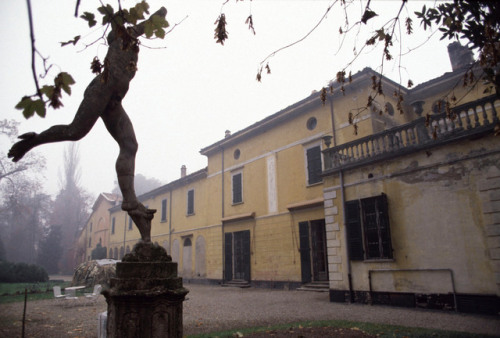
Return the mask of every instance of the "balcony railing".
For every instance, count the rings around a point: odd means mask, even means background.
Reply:
[[[368,136],[324,150],[324,174],[334,173],[340,170],[352,168],[402,155],[465,138],[476,136],[492,131],[499,120],[494,103],[499,101],[495,94],[457,107],[451,110],[450,117],[445,113],[429,115],[429,118],[421,117],[412,122],[375,134]]]

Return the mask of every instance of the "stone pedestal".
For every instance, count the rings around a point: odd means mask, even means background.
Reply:
[[[162,247],[148,242],[138,242],[131,253],[126,255],[116,267],[116,278],[111,278],[110,289],[103,292],[108,304],[107,337],[183,337],[182,310],[182,304],[188,291],[182,285],[182,278],[177,276],[177,263],[172,262],[170,257]]]

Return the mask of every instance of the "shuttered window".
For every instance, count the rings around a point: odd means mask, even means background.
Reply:
[[[242,197],[242,173],[237,173],[232,176],[232,185],[233,199],[232,203],[234,204],[241,203],[243,202]]]
[[[359,199],[352,201],[346,202],[346,230],[347,232],[349,256],[351,260],[363,260],[364,258],[363,238],[361,226],[360,207]]]
[[[187,215],[193,215],[194,213],[194,190],[190,190],[188,191],[187,200]]]
[[[165,222],[167,218],[167,199],[163,199],[162,201],[161,208],[161,221]]]
[[[307,162],[307,175],[308,173],[307,181],[309,185],[317,183],[322,181],[321,173],[322,173],[321,151],[320,146],[316,146],[306,150]]]
[[[393,252],[391,242],[387,196],[383,193],[382,195],[363,199],[346,202],[346,222],[348,242],[348,247],[351,260],[376,259],[393,259]]]

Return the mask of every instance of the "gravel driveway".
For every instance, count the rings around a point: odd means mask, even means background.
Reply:
[[[250,288],[245,289],[187,284],[184,286],[190,290],[184,303],[184,334],[187,335],[256,326],[262,326],[308,320],[327,320],[336,319],[373,322],[407,326],[421,327],[487,334],[500,336],[500,316],[485,316],[458,314],[453,312],[447,312],[353,304],[330,303],[326,293],[295,291],[286,291]],[[96,304],[86,306],[82,304],[66,307],[52,300],[36,301],[28,302],[26,320],[26,337],[96,337],[97,329],[97,314],[106,310],[106,303],[102,295]],[[0,337],[20,337],[23,303],[0,304]]]
[[[238,328],[311,320],[332,320],[336,319],[390,324],[414,327],[420,327],[496,335],[500,335],[500,316],[485,316],[458,314],[454,312],[448,312],[354,304],[329,303],[328,293],[296,291],[287,291],[251,288],[244,289],[194,285],[185,285],[190,291],[184,304],[184,334],[192,334]]]

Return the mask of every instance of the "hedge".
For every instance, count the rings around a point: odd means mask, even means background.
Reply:
[[[38,265],[33,264],[8,262],[4,261],[0,261],[0,282],[7,283],[22,283],[41,282],[45,282],[49,280],[48,274],[44,268]]]

